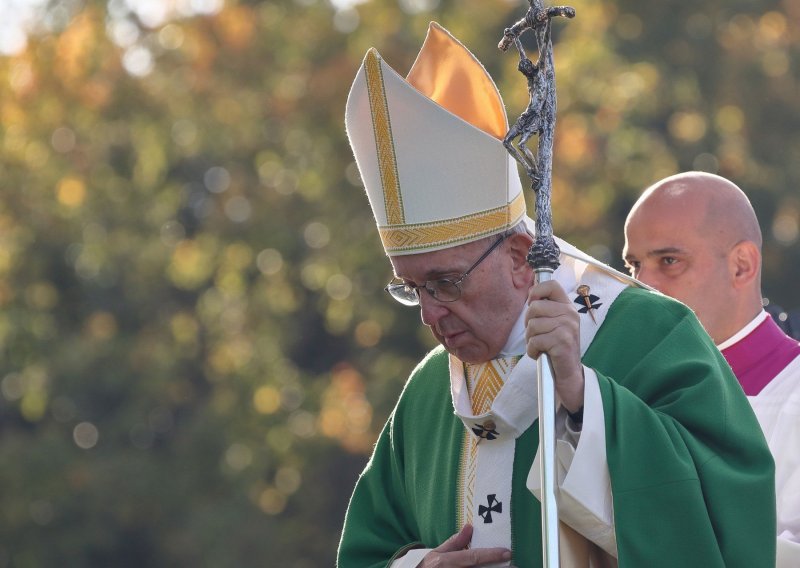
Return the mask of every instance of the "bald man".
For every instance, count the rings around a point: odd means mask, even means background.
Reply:
[[[776,462],[776,479],[778,543],[778,567],[800,567],[800,344],[784,334],[761,306],[761,231],[754,211],[744,191],[725,178],[702,172],[688,172],[665,178],[645,190],[633,207],[626,220],[624,260],[632,275],[646,284],[687,304],[695,313],[729,363],[753,406]]]

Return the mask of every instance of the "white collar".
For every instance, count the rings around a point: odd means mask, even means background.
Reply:
[[[499,353],[498,357],[505,357],[522,355],[526,352],[525,335],[525,318],[527,303],[524,301],[518,317],[512,328],[506,343]]]
[[[728,339],[717,345],[718,349],[721,351],[728,348],[742,340],[747,336],[770,315],[766,311],[762,309],[762,311],[749,323]]]

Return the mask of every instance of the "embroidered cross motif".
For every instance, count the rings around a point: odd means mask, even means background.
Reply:
[[[477,436],[482,439],[492,440],[496,439],[499,435],[499,433],[496,429],[495,423],[491,420],[487,420],[484,424],[475,424],[472,430],[475,434]]]
[[[580,313],[589,313],[594,321],[594,311],[603,305],[598,302],[599,297],[590,293],[590,288],[586,285],[580,285],[577,289],[578,295],[573,301],[581,306],[577,311]]]
[[[496,500],[496,494],[491,494],[487,496],[488,506],[479,505],[478,513],[484,520],[485,524],[492,523],[492,512],[498,513],[502,513],[502,503]]]

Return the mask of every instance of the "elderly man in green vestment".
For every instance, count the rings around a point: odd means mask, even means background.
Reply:
[[[338,567],[541,566],[536,357],[547,352],[553,367],[559,404],[556,416],[557,489],[562,566],[575,567],[770,567],[775,563],[774,464],[750,406],[722,357],[687,307],[649,290],[560,240],[561,262],[551,281],[536,284],[526,257],[532,234],[516,166],[501,143],[508,127],[503,103],[493,82],[476,58],[444,29],[433,23],[419,56],[405,79],[392,70],[374,49],[367,53],[349,95],[346,113],[347,132],[395,279],[385,288],[399,303],[420,308],[422,320],[440,343],[414,370],[358,481],[347,512],[338,555]]]

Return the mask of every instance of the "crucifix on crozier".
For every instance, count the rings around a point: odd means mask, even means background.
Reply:
[[[509,130],[503,142],[508,151],[524,169],[531,181],[531,187],[535,193],[536,223],[536,239],[529,255],[529,262],[534,265],[545,266],[555,269],[558,265],[559,250],[552,236],[552,216],[550,202],[552,179],[552,159],[556,109],[555,78],[551,37],[551,18],[559,16],[569,18],[576,16],[574,8],[566,6],[544,7],[542,0],[529,0],[530,7],[524,17],[509,28],[505,28],[503,37],[498,46],[502,51],[506,51],[513,42],[519,54],[518,70],[526,77],[529,96],[528,106]],[[529,29],[533,30],[537,41],[538,57],[536,65],[529,59],[519,37]],[[537,148],[535,154],[526,146],[533,136],[537,136]]]

